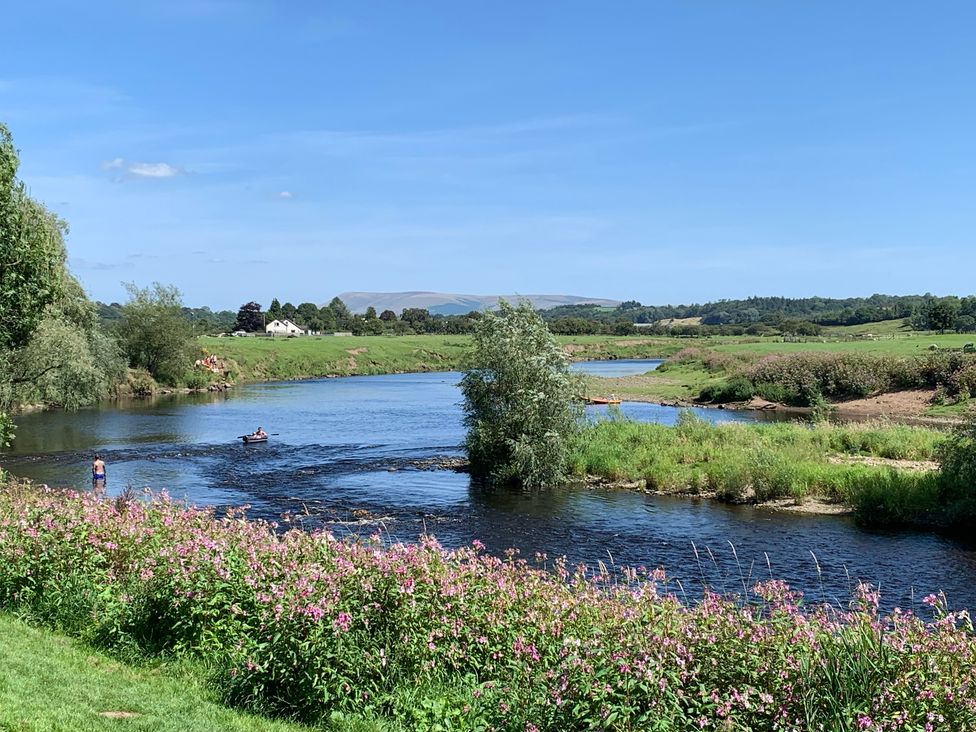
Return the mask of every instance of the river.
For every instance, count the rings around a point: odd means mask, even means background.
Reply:
[[[885,607],[920,608],[923,595],[944,590],[952,607],[976,607],[976,546],[931,533],[864,531],[846,517],[809,516],[694,499],[650,496],[635,492],[574,487],[534,494],[472,487],[466,474],[422,467],[425,461],[460,456],[463,433],[456,373],[428,373],[253,384],[222,393],[161,397],[66,413],[54,411],[21,415],[14,447],[0,455],[0,461],[10,472],[53,485],[90,488],[90,456],[98,450],[108,464],[110,494],[126,487],[164,489],[195,504],[222,507],[250,504],[250,515],[314,527],[326,526],[338,534],[370,534],[378,530],[390,539],[410,541],[426,530],[447,546],[465,545],[478,538],[495,554],[516,546],[530,562],[538,552],[579,562],[664,567],[689,595],[696,595],[704,582],[716,590],[734,591],[771,574],[804,591],[810,599],[846,603],[858,578],[880,587]],[[633,419],[673,424],[679,410],[653,404],[625,403],[620,410]],[[604,376],[647,372],[658,362],[614,361],[580,365],[580,369]],[[756,413],[701,409],[696,412],[711,421],[756,420]],[[267,444],[244,446],[237,437],[262,425],[273,436]],[[588,408],[589,416],[599,419],[606,407]]]

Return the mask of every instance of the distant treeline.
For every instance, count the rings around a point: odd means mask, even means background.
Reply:
[[[704,330],[729,334],[748,333],[761,334],[774,330],[802,335],[815,334],[821,326],[855,325],[894,319],[905,319],[916,330],[956,330],[960,332],[976,332],[976,296],[969,297],[920,295],[896,296],[876,294],[866,298],[819,298],[752,297],[740,300],[721,300],[704,304],[647,306],[635,301],[625,302],[615,308],[583,304],[561,306],[544,311],[543,316],[557,332],[602,332],[625,329],[627,324],[658,325],[649,331]],[[674,324],[669,321],[700,317],[700,326]]]
[[[540,311],[552,331],[564,335],[596,334],[628,335],[638,333],[696,336],[703,335],[818,335],[824,326],[855,325],[902,318],[914,330],[976,332],[976,297],[918,295],[894,296],[876,294],[866,298],[818,298],[753,297],[741,300],[721,300],[705,304],[647,306],[635,301],[625,302],[615,308],[593,305],[567,305]],[[363,314],[353,314],[338,296],[326,305],[281,303],[276,297],[265,310],[257,301],[244,304],[238,311],[183,307],[184,315],[197,333],[218,333],[235,331],[262,332],[265,324],[275,319],[286,319],[315,332],[347,331],[359,335],[461,334],[470,332],[480,313],[476,311],[463,315],[436,315],[423,308],[409,308],[397,313],[389,309],[378,313],[372,306]],[[99,318],[108,325],[121,318],[123,305],[97,303]],[[700,317],[700,324],[671,322]]]
[[[244,303],[238,311],[225,310],[215,311],[208,307],[182,307],[183,316],[192,324],[196,334],[218,334],[242,330],[248,332],[263,332],[266,324],[276,319],[286,319],[312,332],[330,333],[339,331],[362,335],[462,334],[470,332],[474,321],[482,316],[476,311],[465,315],[436,315],[423,308],[408,308],[398,314],[388,309],[378,314],[374,308],[368,308],[366,314],[353,314],[337,296],[328,304],[321,307],[306,301],[296,306],[288,301],[283,304],[274,298],[266,310],[259,302]],[[99,302],[97,306],[99,317],[103,323],[110,325],[121,319],[124,306],[118,303],[107,304]]]

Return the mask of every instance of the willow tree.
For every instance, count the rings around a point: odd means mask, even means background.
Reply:
[[[8,128],[0,122],[0,370],[4,371],[0,400],[0,446],[7,443],[12,433],[12,426],[5,411],[11,406],[11,382],[6,376],[11,370],[9,362],[11,354],[28,343],[45,309],[59,295],[66,257],[63,241],[64,223],[30,197],[23,182],[17,179],[19,158]]]
[[[10,440],[12,427],[6,413],[24,403],[55,404],[71,408],[91,403],[105,396],[125,375],[116,343],[100,331],[94,307],[67,268],[64,237],[68,227],[63,221],[30,196],[24,183],[17,178],[19,159],[9,130],[0,123],[0,446]]]
[[[535,488],[556,485],[567,478],[569,444],[577,432],[582,414],[582,379],[570,371],[565,355],[541,318],[526,301],[516,306],[501,300],[498,313],[489,312],[476,323],[473,334],[474,351],[461,383],[467,432],[466,447],[473,475],[499,482]]]
[[[0,122],[0,349],[15,349],[27,344],[46,307],[59,296],[64,278],[66,254],[63,237],[67,227],[63,221],[29,196],[25,184],[17,179],[19,160],[9,129]]]
[[[182,295],[176,287],[155,282],[149,287],[141,288],[132,283],[123,283],[131,299],[121,308],[121,317],[116,325],[116,332],[131,367],[145,369],[158,381],[169,384],[176,384],[184,377],[192,365],[193,341],[193,327],[183,312]]]

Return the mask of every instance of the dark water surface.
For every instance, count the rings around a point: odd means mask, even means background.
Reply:
[[[68,413],[44,412],[20,416],[15,446],[0,457],[0,462],[13,473],[58,486],[90,487],[90,458],[97,449],[108,463],[110,494],[130,486],[163,489],[199,505],[252,505],[251,516],[275,519],[290,513],[305,526],[326,526],[337,533],[370,534],[378,530],[392,539],[410,541],[426,530],[447,546],[460,546],[480,538],[493,553],[518,546],[523,557],[567,555],[571,562],[663,566],[693,596],[705,581],[718,590],[741,591],[742,582],[774,575],[803,590],[812,599],[846,602],[852,582],[861,579],[880,586],[886,606],[919,607],[922,595],[943,589],[953,607],[976,607],[976,552],[973,545],[923,532],[867,532],[846,518],[805,516],[690,499],[648,496],[633,492],[574,487],[533,495],[473,487],[466,474],[424,467],[425,462],[460,456],[463,436],[456,372],[363,377],[249,385],[225,394],[177,396]],[[620,411],[635,419],[672,424],[679,411],[651,404],[625,403]],[[643,374],[657,363],[616,361],[583,367],[607,375]],[[268,444],[244,446],[237,437],[261,425],[273,435]],[[706,420],[755,420],[753,413],[697,410]],[[607,408],[592,408],[590,414],[597,418]]]

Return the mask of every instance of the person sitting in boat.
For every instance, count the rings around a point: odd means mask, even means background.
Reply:
[[[267,437],[267,434],[260,425],[255,431],[252,436],[258,438],[263,438]]]

